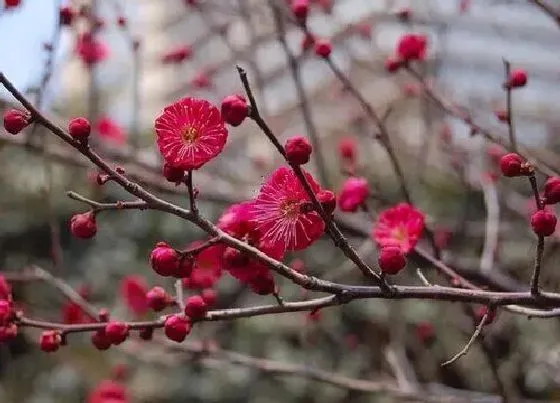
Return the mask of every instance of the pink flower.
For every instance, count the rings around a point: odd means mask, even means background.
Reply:
[[[149,309],[147,297],[148,288],[145,280],[143,277],[134,275],[128,275],[122,279],[120,293],[128,309],[136,315],[142,315],[148,312]]]
[[[399,246],[405,254],[415,247],[422,233],[425,223],[425,214],[408,203],[401,203],[382,212],[373,228],[372,237],[380,247],[389,246]]]
[[[192,271],[188,279],[183,282],[189,288],[210,288],[219,280],[222,274],[222,263],[221,259],[224,250],[224,246],[219,244],[207,248],[198,254],[196,255]],[[198,241],[190,244],[188,248],[189,249],[199,246],[202,242]]]
[[[100,62],[108,58],[110,51],[108,45],[92,35],[90,32],[79,35],[76,44],[76,53],[86,65],[90,66]]]
[[[369,186],[367,180],[362,177],[349,177],[343,185],[343,186],[339,196],[339,206],[341,211],[348,212],[356,212],[361,205],[365,202],[369,194]]]
[[[324,231],[325,225],[318,213],[307,208],[309,204],[309,199],[305,190],[293,171],[287,167],[280,167],[270,176],[265,184],[261,187],[260,192],[254,204],[253,211],[257,231],[261,234],[261,241],[265,244],[280,247],[286,250],[297,250],[304,249],[320,238]],[[307,180],[315,193],[319,193],[321,189],[310,174],[304,171]]]
[[[105,116],[101,117],[97,123],[97,130],[99,135],[102,139],[110,141],[118,145],[123,145],[126,143],[127,137],[126,133],[120,125],[109,117]]]
[[[231,205],[223,214],[218,221],[217,226],[224,231],[237,238],[241,238],[253,230],[255,226],[251,221],[253,214],[253,209],[254,201],[248,201]]]
[[[206,100],[194,98],[184,98],[165,108],[163,113],[156,119],[155,125],[158,147],[166,162],[175,167],[187,170],[197,169],[218,155],[223,149],[227,140],[228,133],[218,109]]]
[[[418,60],[424,60],[426,55],[427,41],[427,36],[420,34],[404,34],[400,39],[397,46],[397,54],[401,60],[407,61]]]

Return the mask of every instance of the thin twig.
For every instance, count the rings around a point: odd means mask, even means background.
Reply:
[[[71,199],[85,203],[92,207],[92,211],[96,212],[108,210],[144,210],[149,208],[149,204],[146,202],[141,200],[137,201],[120,201],[113,203],[102,203],[91,200],[77,193],[69,190],[66,194]]]
[[[467,344],[464,346],[465,347],[449,360],[441,364],[442,367],[447,366],[453,363],[466,354],[470,348],[474,343],[480,334],[484,325],[486,324],[490,311],[488,310],[484,315],[479,323],[475,329],[475,330]]]
[[[517,145],[513,118],[512,95],[512,86],[507,84],[510,77],[511,67],[510,62],[504,59],[503,61],[505,77],[504,86],[506,93],[506,98],[507,120],[509,141],[510,141],[512,151],[517,153]]]

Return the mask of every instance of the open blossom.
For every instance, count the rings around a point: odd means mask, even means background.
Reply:
[[[194,98],[184,98],[165,108],[163,113],[155,120],[155,128],[159,150],[167,163],[177,168],[188,170],[197,169],[218,155],[223,149],[227,140],[228,132],[221,117],[220,110],[206,100]]]
[[[253,219],[264,243],[281,247],[287,250],[299,250],[304,249],[320,238],[324,231],[325,225],[319,214],[311,209],[306,208],[309,204],[309,199],[305,190],[293,171],[287,167],[280,167],[272,174],[261,188],[253,207],[254,217]],[[315,193],[319,193],[321,189],[310,174],[304,171],[308,182]]]
[[[415,247],[423,231],[425,223],[425,214],[408,203],[401,203],[382,212],[373,228],[372,237],[380,247],[389,246],[399,246],[404,253],[407,253]]]

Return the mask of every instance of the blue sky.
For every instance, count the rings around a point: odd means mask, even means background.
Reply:
[[[43,44],[49,41],[55,29],[58,0],[23,0],[22,5],[16,9],[2,12],[0,16],[0,62],[0,69],[19,89],[25,89],[38,83],[43,70],[46,53],[43,49]]]

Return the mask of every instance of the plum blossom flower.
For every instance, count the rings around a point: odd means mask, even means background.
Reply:
[[[187,170],[197,169],[218,155],[223,149],[227,140],[228,133],[217,107],[205,100],[196,98],[184,98],[164,108],[164,112],[155,120],[155,128],[159,150],[167,163],[176,168]]]
[[[261,240],[264,244],[281,247],[286,250],[299,250],[304,249],[320,238],[326,226],[318,213],[307,208],[310,200],[303,186],[296,176],[293,170],[285,166],[279,168],[272,174],[261,188],[253,207],[253,220],[256,224],[256,229],[261,235]],[[305,176],[312,189],[316,194],[320,192],[321,188],[310,174],[304,171]]]
[[[416,245],[423,231],[425,224],[425,214],[408,203],[401,203],[384,211],[379,215],[378,219],[373,228],[372,237],[380,247],[389,246],[399,246],[404,253],[410,252]]]

